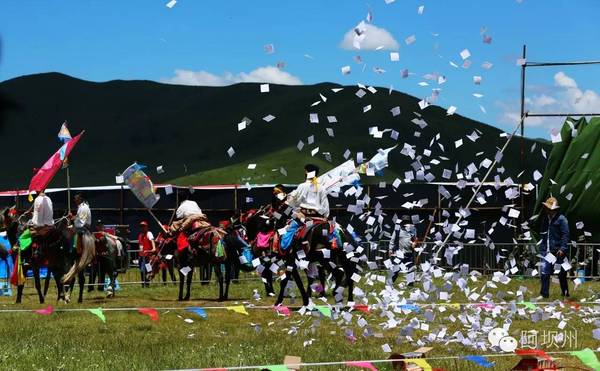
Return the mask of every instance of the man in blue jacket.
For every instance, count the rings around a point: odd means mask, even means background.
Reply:
[[[541,269],[541,288],[540,293],[542,297],[549,298],[550,277],[555,270],[559,271],[558,275],[562,297],[569,297],[567,275],[567,271],[562,264],[566,261],[568,265],[569,228],[567,218],[558,212],[559,206],[556,198],[551,197],[542,203],[547,217],[542,220],[542,227],[541,234],[542,238],[540,251],[543,257]]]

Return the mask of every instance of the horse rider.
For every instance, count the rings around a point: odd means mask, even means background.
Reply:
[[[319,167],[312,164],[307,164],[304,168],[306,177],[306,181],[298,186],[297,189],[288,194],[286,198],[286,203],[295,210],[295,219],[287,226],[287,230],[281,239],[280,245],[283,250],[289,248],[295,234],[307,217],[312,218],[321,218],[326,219],[329,215],[329,204],[325,187],[318,181]]]
[[[81,237],[85,234],[90,234],[91,223],[92,217],[90,208],[88,202],[86,201],[81,193],[77,193],[74,197],[75,204],[77,205],[77,211],[75,215],[69,214],[70,218],[73,222],[75,233],[75,241],[74,245],[78,254],[81,252]]]
[[[323,185],[318,181],[319,167],[312,164],[307,164],[304,168],[306,177],[306,181],[298,186],[296,190],[292,191],[287,197],[287,204],[295,209],[300,209],[297,213],[298,218],[302,220],[304,217],[309,216],[327,218],[329,215],[329,204],[327,196],[327,192]]]
[[[404,223],[402,219],[398,218],[395,223],[395,228],[390,239],[390,244],[389,248],[390,252],[390,256],[394,256],[399,259],[402,265],[394,266],[395,271],[393,273],[392,278],[392,282],[395,282],[398,276],[401,271],[408,271],[413,264],[414,266],[414,249],[417,243],[416,232],[416,227],[412,224]],[[408,284],[412,287],[412,282]]]
[[[171,232],[185,231],[196,222],[202,222],[206,223],[206,226],[211,225],[206,220],[206,215],[202,213],[202,211],[197,202],[189,199],[190,195],[189,192],[183,191],[178,192],[179,199],[183,199],[176,211],[176,221],[171,224]]]
[[[33,206],[33,215],[31,221],[32,236],[37,236],[42,237],[46,236],[51,229],[54,228],[53,211],[53,205],[51,199],[45,192],[45,190],[41,190],[35,198]]]

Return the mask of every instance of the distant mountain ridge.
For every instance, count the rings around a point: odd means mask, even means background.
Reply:
[[[19,108],[7,113],[0,134],[4,157],[0,189],[27,188],[33,169],[40,167],[59,146],[57,135],[61,123],[66,120],[73,135],[82,130],[87,132],[73,153],[71,161],[71,177],[73,186],[114,184],[114,177],[134,161],[148,165],[148,173],[155,182],[174,182],[182,185],[197,184],[297,182],[302,180],[302,164],[314,161],[326,170],[346,160],[343,156],[348,148],[353,158],[361,151],[367,160],[379,149],[399,144],[399,148],[391,153],[388,176],[404,178],[405,173],[421,166],[438,181],[455,181],[457,169],[460,173],[472,162],[478,167],[485,158],[492,159],[505,140],[497,128],[457,115],[447,116],[445,110],[434,105],[420,111],[417,98],[395,91],[376,88],[376,94],[365,90],[365,97],[357,97],[358,87],[326,83],[298,86],[270,85],[270,93],[260,93],[259,84],[245,83],[222,87],[202,87],[171,85],[148,81],[129,81],[117,80],[99,83],[86,81],[57,73],[45,73],[16,78],[0,83],[0,91]],[[515,181],[520,169],[520,138],[516,138],[506,151],[501,165],[505,168],[503,179],[509,176]],[[532,144],[550,151],[548,142],[525,138],[528,178],[535,169],[543,170],[546,163],[539,150],[529,153]],[[369,134],[369,128],[375,126],[381,130],[392,129],[398,132],[397,140],[390,137],[391,130],[378,139]],[[406,142],[416,150],[412,159],[400,153]],[[421,114],[426,125],[422,130],[413,121],[417,116],[414,112]],[[51,186],[65,185],[65,174],[59,174]],[[246,117],[252,121],[244,130],[238,131],[238,125]],[[319,123],[309,123],[310,113],[318,114]],[[449,179],[442,178],[444,168],[453,172]],[[400,106],[401,114],[394,117],[390,110]],[[480,137],[474,142],[466,137],[474,132]],[[157,175],[155,167],[163,165],[165,172]],[[232,158],[226,153],[230,146],[236,151]],[[270,123],[262,119],[269,115],[276,116]],[[256,170],[246,169],[250,163],[256,163]],[[301,139],[304,146],[300,152],[296,147]],[[314,135],[314,144],[307,143],[310,135]],[[428,147],[437,133],[441,137]],[[327,116],[334,116],[337,122],[329,122]],[[319,151],[314,157],[310,152],[318,147]],[[327,161],[324,153],[330,153],[331,163]],[[335,94],[331,88],[344,88]],[[457,148],[456,140],[462,140],[463,144]]]

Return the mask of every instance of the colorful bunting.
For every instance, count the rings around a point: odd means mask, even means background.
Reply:
[[[527,309],[536,310],[537,308],[537,307],[534,303],[526,301],[522,301],[517,304],[519,304],[524,305]]]
[[[54,309],[52,305],[47,305],[49,306],[43,309],[34,310],[33,312],[38,314],[45,315],[49,315],[53,313]]]
[[[362,304],[358,304],[354,306],[354,309],[361,311],[365,313],[369,313],[369,309],[368,305]]]
[[[249,314],[246,310],[246,309],[243,305],[239,305],[237,306],[230,306],[226,307],[228,311],[229,310],[234,311],[234,312],[246,315],[250,315]]]
[[[197,314],[204,319],[208,318],[207,317],[206,311],[203,308],[199,307],[189,307],[184,310]]]
[[[463,357],[464,359],[475,363],[480,366],[487,368],[490,368],[494,366],[494,362],[491,362],[487,361],[485,357],[477,355],[471,355]]]
[[[418,312],[420,312],[420,310],[419,306],[412,304],[403,304],[399,306],[399,307],[404,310],[408,310]]]
[[[264,369],[267,369],[271,371],[289,371],[287,366],[283,365],[268,365],[270,366],[265,366]],[[261,369],[263,369],[262,367]]]
[[[102,322],[106,323],[106,319],[105,316],[102,311],[102,308],[97,308],[93,309],[88,309],[89,312],[95,315],[101,319],[102,321]]]
[[[432,367],[428,364],[426,360],[421,358],[416,358],[414,359],[407,359],[405,360],[406,364],[411,363],[412,363],[422,368],[423,371],[432,371]]]
[[[287,306],[279,305],[278,306],[274,306],[274,310],[279,314],[281,314],[285,316],[291,316],[291,314],[290,310]]]
[[[569,353],[576,357],[583,363],[594,370],[600,370],[600,362],[597,357],[594,351],[590,348],[586,348],[579,351],[573,351]]]
[[[332,315],[331,308],[330,308],[326,306],[315,306],[316,309],[322,314],[326,317],[332,318],[331,317]]]
[[[153,321],[158,321],[159,319],[159,314],[157,310],[152,308],[138,308],[138,312],[141,314],[143,314],[148,315],[151,319]]]
[[[373,371],[377,371],[377,368],[373,366],[373,364],[369,362],[363,361],[348,361],[350,362],[346,362],[346,366],[351,367],[356,367],[368,369]]]

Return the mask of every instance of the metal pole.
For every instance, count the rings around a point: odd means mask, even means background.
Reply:
[[[526,45],[523,45],[522,57],[525,62],[521,67],[521,80],[520,111],[520,130],[521,134],[520,157],[521,165],[522,177],[525,176],[525,172],[526,168],[525,163],[525,140],[524,136],[525,120],[525,89],[526,67],[527,66],[526,59]],[[524,188],[520,187],[520,195],[521,217],[525,218],[524,200],[523,189]],[[521,178],[521,184],[523,184],[523,178]],[[515,228],[515,233],[517,232]]]
[[[237,183],[234,187],[234,214],[237,213],[238,209],[238,188]]]

